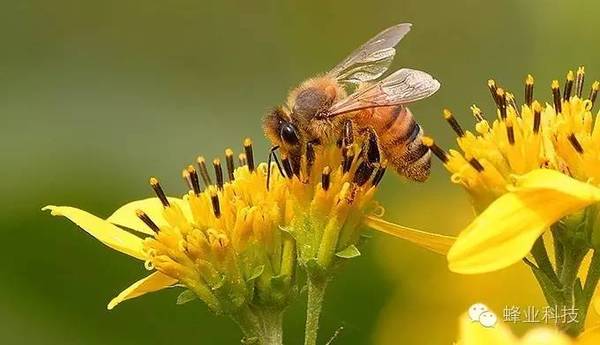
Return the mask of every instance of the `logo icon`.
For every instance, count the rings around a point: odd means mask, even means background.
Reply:
[[[497,322],[497,316],[491,311],[488,308],[485,304],[480,303],[476,303],[471,306],[468,310],[468,315],[471,321],[480,323],[483,327],[488,328],[494,327]]]

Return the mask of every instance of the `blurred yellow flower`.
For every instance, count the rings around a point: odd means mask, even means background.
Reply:
[[[506,324],[499,320],[493,327],[485,327],[477,321],[471,321],[467,314],[460,317],[459,326],[459,339],[456,344],[459,345],[555,345],[594,345],[600,343],[600,326],[595,327],[588,330],[575,339],[573,339],[557,330],[552,328],[542,327],[535,328],[527,332],[524,336],[520,338],[514,335]]]

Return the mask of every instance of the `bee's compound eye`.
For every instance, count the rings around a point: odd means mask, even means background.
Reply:
[[[291,145],[296,145],[299,143],[299,139],[297,131],[294,125],[290,123],[285,123],[281,126],[280,133],[281,138],[286,144]]]

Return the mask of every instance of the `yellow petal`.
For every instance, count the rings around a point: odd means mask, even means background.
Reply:
[[[545,327],[539,327],[541,328],[536,328],[528,332],[523,338],[519,344],[522,345],[569,345],[573,343],[570,338],[556,329],[553,329]]]
[[[163,215],[164,209],[162,204],[158,198],[150,198],[131,202],[117,209],[107,220],[111,223],[141,232],[152,236],[154,233],[147,225],[136,216],[136,210],[142,210],[149,216],[152,221],[160,227],[168,225],[168,224]],[[190,215],[185,212],[190,210],[189,209],[186,202],[181,199],[168,197],[168,199],[171,204],[177,204],[183,211],[186,217]],[[191,216],[187,218],[191,220]]]
[[[514,345],[518,344],[518,341],[507,326],[499,320],[494,327],[483,327],[479,321],[471,321],[466,313],[460,319],[460,339],[458,344],[463,345]]]
[[[439,254],[446,255],[456,238],[422,231],[388,222],[376,217],[368,216],[365,220],[365,225],[371,228],[394,236],[416,244],[422,247]]]
[[[554,170],[538,169],[517,178],[512,191],[500,197],[487,208],[462,232],[448,253],[449,269],[455,272],[469,274],[488,272],[504,268],[520,260],[527,255],[536,239],[553,224],[563,217],[600,200],[600,189],[569,177]]]
[[[155,272],[136,282],[123,291],[109,302],[107,309],[112,310],[115,306],[124,301],[130,299],[146,294],[146,293],[158,291],[176,284],[178,280],[170,277],[160,272]]]
[[[57,216],[64,216],[73,222],[94,237],[109,247],[116,250],[144,261],[146,257],[142,251],[142,239],[102,219],[84,211],[76,208],[64,206],[46,206],[41,210],[50,210],[52,215]]]
[[[578,337],[576,344],[579,345],[595,345],[600,344],[600,325],[597,325],[597,326],[587,329]]]

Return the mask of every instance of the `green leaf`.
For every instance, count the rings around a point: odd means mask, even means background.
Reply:
[[[247,279],[247,281],[251,281],[261,276],[264,271],[265,267],[264,265],[262,265],[254,267],[250,275]]]
[[[179,296],[177,298],[176,304],[179,305],[181,305],[197,299],[197,295],[195,294],[190,290],[186,290],[179,294]]]
[[[345,258],[348,259],[356,257],[361,255],[360,251],[358,249],[355,245],[351,245],[341,251],[336,253],[335,255],[341,258]]]

